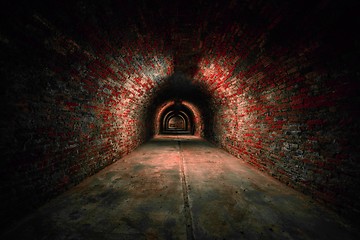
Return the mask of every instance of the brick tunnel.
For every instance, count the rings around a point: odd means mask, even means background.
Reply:
[[[1,235],[3,239],[359,239],[360,196],[359,127],[359,46],[359,1],[282,1],[278,0],[218,1],[148,1],[144,0],[64,1],[33,2],[16,0],[1,4],[0,40],[1,84]]]

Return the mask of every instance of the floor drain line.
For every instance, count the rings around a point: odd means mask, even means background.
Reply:
[[[183,193],[184,208],[184,212],[186,223],[187,240],[191,240],[195,239],[194,234],[192,217],[190,207],[188,190],[185,172],[184,167],[184,159],[182,151],[181,141],[178,141],[178,145],[180,157],[180,164],[181,178]]]

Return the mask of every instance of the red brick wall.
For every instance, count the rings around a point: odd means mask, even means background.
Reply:
[[[33,3],[11,4],[1,10],[0,46],[1,94],[1,151],[2,159],[0,167],[1,197],[1,212],[7,216],[1,226],[6,226],[39,205],[127,154],[152,135],[156,108],[175,95],[194,105],[201,121],[199,132],[231,153],[289,185],[333,206],[342,213],[356,215],[360,212],[359,185],[359,115],[358,78],[359,46],[357,36],[357,17],[354,5],[335,1],[294,1],[290,3],[278,1],[232,1],[215,4],[206,1],[200,6],[190,6],[186,11],[186,4],[169,1],[165,4],[154,1],[138,4],[119,1],[102,1],[91,3],[73,0],[39,4]],[[178,6],[185,10],[182,16],[177,10]]]
[[[359,48],[353,31],[354,15],[350,8],[337,8],[333,5],[317,6],[304,4],[299,10],[263,8],[263,20],[256,27],[234,23],[211,33],[204,40],[204,56],[199,63],[199,70],[195,76],[196,81],[204,83],[212,98],[212,130],[205,134],[208,138],[234,155],[294,188],[311,195],[316,199],[327,203],[346,215],[357,216],[360,210],[359,187],[359,148],[358,144],[359,134],[359,74],[356,65],[359,61]]]
[[[35,11],[21,16],[16,15],[8,21],[1,34],[1,67],[5,76],[2,86],[2,109],[1,113],[2,159],[0,169],[2,196],[0,211],[9,217],[3,219],[6,226],[52,197],[62,192],[108,165],[120,159],[146,140],[150,134],[145,121],[146,107],[153,93],[152,89],[161,84],[164,79],[172,73],[172,60],[163,41],[153,36],[139,36],[135,42],[125,38],[119,42],[110,41],[96,23],[79,24],[74,35],[66,32],[66,28],[57,25],[54,19],[50,20]],[[138,34],[136,27],[127,30],[129,35]]]

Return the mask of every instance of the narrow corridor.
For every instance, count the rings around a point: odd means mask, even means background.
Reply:
[[[353,229],[335,214],[314,202],[308,197],[291,189],[268,176],[254,169],[228,153],[197,137],[186,135],[157,136],[128,155],[89,178],[67,192],[49,202],[35,213],[21,222],[4,237],[11,239],[328,239],[359,239],[355,229]]]

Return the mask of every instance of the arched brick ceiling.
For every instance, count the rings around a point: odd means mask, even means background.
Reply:
[[[252,1],[148,1],[142,0],[60,1],[13,1],[2,4],[1,11],[0,47],[1,55],[0,69],[3,76],[0,87],[3,112],[2,129],[4,156],[0,173],[5,188],[14,187],[13,201],[3,204],[5,210],[11,205],[19,209],[18,214],[75,184],[126,154],[151,137],[157,108],[168,101],[180,99],[197,108],[202,118],[206,138],[247,162],[295,188],[350,213],[359,212],[359,179],[357,175],[359,148],[355,141],[358,137],[358,66],[359,58],[357,1]]]

